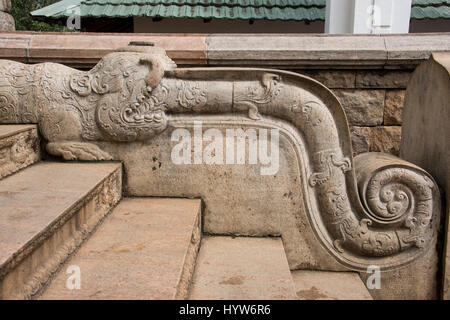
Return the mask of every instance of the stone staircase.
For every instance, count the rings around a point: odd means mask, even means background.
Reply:
[[[240,299],[262,300],[267,299],[296,299],[295,290],[282,243],[281,238],[275,237],[256,238],[250,237],[217,237],[203,237],[193,282],[190,298],[202,300],[215,299],[223,299],[227,300]]]
[[[20,298],[31,298],[37,293],[64,261],[82,242],[92,231],[101,220],[121,198],[122,174],[121,163],[67,163],[39,161],[39,142],[36,126],[0,126],[1,138],[0,142],[2,157],[0,192],[0,295],[1,299]]]
[[[38,129],[33,125],[0,125],[0,299],[372,299],[357,273],[346,272],[290,271],[281,237],[241,237],[202,235],[202,202],[198,199],[156,198],[122,198],[122,164],[118,162],[98,162],[86,163],[41,161]],[[80,287],[71,286],[73,268],[79,271]]]
[[[125,198],[112,212],[93,235],[67,263],[55,277],[40,299],[182,299],[187,297],[188,287],[195,264],[195,259],[200,242],[200,200],[180,199]],[[80,267],[82,281],[80,290],[69,290],[66,285],[67,275],[65,271],[71,264]]]

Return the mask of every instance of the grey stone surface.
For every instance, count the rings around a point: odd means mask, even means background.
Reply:
[[[331,89],[355,88],[355,81],[356,75],[354,71],[347,71],[341,70],[337,71],[321,70],[297,70],[296,72],[306,75],[322,83],[326,86]]]
[[[371,141],[371,129],[370,127],[366,127],[352,126],[350,129],[351,138],[352,142],[353,154],[355,156],[362,153],[368,152],[370,151]]]
[[[450,65],[450,55],[446,53],[434,53],[432,57],[417,68],[412,78],[406,93],[403,117],[403,128],[401,144],[401,157],[426,169],[432,174],[445,193],[447,208],[443,211],[447,221],[446,242],[446,249],[444,249],[443,284],[443,299],[450,299],[450,253],[448,224],[450,213],[450,132],[449,128],[450,110],[450,79],[449,75]]]
[[[388,35],[384,37],[388,60],[388,64],[394,64],[398,61],[408,61],[414,59],[429,59],[431,52],[450,51],[450,35],[446,33],[435,34],[434,36],[430,36],[424,33],[416,35],[412,34],[404,35]]]
[[[266,35],[257,34],[241,35],[171,34],[150,34],[124,33],[116,34],[94,33],[65,33],[22,32],[0,34],[0,57],[28,63],[53,62],[84,69],[91,68],[105,55],[132,41],[151,41],[167,50],[169,56],[180,66],[225,66],[243,67],[253,65],[269,68],[281,67],[294,70],[309,68],[314,69],[361,70],[390,69],[411,70],[430,55],[430,43],[434,51],[448,51],[448,34],[408,34],[392,36],[388,35],[354,35],[296,34],[282,35],[278,34]],[[387,38],[399,38],[411,56],[406,60],[391,58],[385,44]]]
[[[387,59],[387,55],[383,38],[379,36],[356,36],[341,35],[337,36],[317,35],[312,36],[308,35],[297,36],[293,35],[279,35],[275,37],[267,35],[250,36],[246,35],[220,35],[206,38],[207,46],[207,54],[209,62],[214,65],[229,65],[238,62],[242,65],[257,65],[269,63],[274,66],[282,65],[291,66],[314,64],[327,65],[378,65]]]
[[[127,146],[112,144],[103,144],[102,148],[123,161],[127,175],[125,193],[130,196],[144,196],[201,197],[205,203],[204,220],[204,232],[211,234],[257,236],[282,236],[289,263],[291,269],[303,268],[343,270],[317,241],[308,218],[302,194],[297,187],[301,178],[301,165],[296,155],[293,143],[287,135],[280,134],[279,171],[274,175],[260,175],[262,165],[258,164],[254,165],[237,165],[173,164],[170,151],[177,143],[171,141],[172,132],[181,126],[193,133],[193,121],[187,117],[179,117],[173,126],[144,144],[134,143]],[[255,129],[254,121],[239,117],[222,116],[202,120],[203,131],[214,128],[220,123],[227,129]],[[272,128],[273,124],[262,125],[263,127]],[[272,205],[266,205],[268,200]]]
[[[0,11],[7,12],[9,13],[11,10],[11,0],[0,0]]]
[[[356,74],[355,84],[357,88],[383,88],[387,89],[402,88],[402,89],[406,88],[411,75],[411,71],[358,71]]]
[[[437,187],[425,172],[395,157],[384,158],[376,154],[368,154],[366,163],[389,163],[379,170],[370,165],[354,167],[348,123],[341,105],[333,93],[320,83],[294,73],[275,70],[222,68],[178,69],[160,47],[131,46],[105,56],[94,69],[84,72],[53,64],[24,65],[1,60],[1,91],[6,107],[1,109],[0,122],[37,122],[49,153],[67,160],[123,160],[125,168],[125,187],[128,195],[145,196],[201,196],[205,202],[204,231],[210,233],[241,235],[278,235],[282,237],[290,267],[340,270],[344,269],[363,270],[375,263],[383,270],[390,270],[410,264],[430,250],[437,236],[439,201]],[[199,121],[205,129],[214,129],[214,139],[223,142],[223,133],[230,129],[253,129],[253,139],[240,139],[245,143],[258,140],[260,152],[247,151],[245,146],[237,147],[243,153],[239,161],[223,162],[223,158],[210,163],[203,161],[204,148],[219,158],[224,150],[223,145],[195,142],[204,131],[195,133]],[[383,120],[384,90],[366,90],[364,99],[358,99],[352,90],[344,91],[350,119],[376,124]],[[272,156],[278,151],[276,170],[268,172],[264,161],[250,163],[250,155],[264,155],[260,148],[270,140]],[[361,176],[373,181],[367,193],[358,191],[355,178]],[[194,148],[184,152],[188,160],[174,161],[173,151],[190,146]],[[366,117],[358,118],[351,114],[352,108],[364,110]],[[176,146],[181,138],[172,136],[179,128],[187,138]],[[275,131],[279,139],[263,134],[261,130]],[[390,194],[399,194],[400,200],[391,198]],[[381,179],[388,187],[375,184]],[[374,205],[370,210],[360,202]]]
[[[221,237],[203,237],[189,299],[196,300],[274,300],[291,300],[296,299],[295,289],[283,248],[283,244],[280,238]]]
[[[402,125],[402,117],[403,107],[405,95],[405,90],[387,90],[386,93],[385,105],[384,114],[384,125]]]
[[[439,299],[439,294],[438,289],[440,286],[438,282],[439,277],[438,270],[439,260],[438,253],[434,244],[433,250],[426,251],[425,255],[405,267],[392,270],[381,271],[380,276],[380,289],[370,289],[369,292],[375,300],[432,300]],[[369,278],[373,273],[360,272],[360,277],[365,284]]]
[[[383,120],[383,115],[385,94],[385,90],[334,90],[335,93],[340,101],[346,113],[349,124],[355,126],[374,126],[382,124]]]
[[[14,31],[15,29],[15,23],[14,19],[12,15],[6,12],[0,11],[0,32],[3,31]]]
[[[37,127],[34,125],[0,125],[0,180],[4,177],[28,166],[36,162],[40,159],[40,145]]]
[[[38,298],[42,300],[101,300],[134,299],[155,300],[186,299],[188,287],[191,280],[201,238],[200,234],[201,218],[201,201],[192,199],[136,198],[126,198],[121,201],[111,214],[107,217],[83,246],[69,259],[42,294]],[[71,290],[66,287],[67,275],[65,271],[71,265],[80,266],[82,285],[81,290]],[[190,272],[184,282],[181,277],[188,268]],[[193,255],[189,256],[192,247]]]
[[[399,126],[379,126],[377,127],[371,128],[371,138],[370,151],[375,152],[382,152],[391,154],[395,155],[399,155],[400,149],[401,134],[402,128]]]
[[[121,165],[117,163],[69,163],[42,162],[19,172],[0,181],[0,201],[2,209],[0,223],[0,299],[20,299],[29,298],[38,292],[63,261],[69,256],[88,235],[97,224],[121,198],[122,176]]]
[[[292,272],[292,275],[296,289],[298,299],[303,300],[372,300],[372,298],[357,272],[334,272],[320,271],[298,270]]]

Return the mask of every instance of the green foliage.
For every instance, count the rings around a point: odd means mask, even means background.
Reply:
[[[41,31],[69,31],[65,26],[59,25],[56,22],[53,24],[41,21],[36,18],[31,17],[30,12],[52,4],[61,0],[11,0],[12,4],[12,8],[11,13],[14,17],[16,26],[16,30]]]

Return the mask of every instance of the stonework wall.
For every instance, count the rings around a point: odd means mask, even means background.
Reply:
[[[398,155],[399,151],[401,136],[402,112],[406,87],[413,70],[405,70],[313,70],[296,70],[296,72],[309,76],[319,81],[331,89],[336,95],[344,107],[350,127],[354,155],[372,151],[383,152]]]
[[[15,22],[13,17],[10,13],[11,9],[11,1],[9,0],[0,0],[0,31],[11,31],[15,30]]]
[[[287,70],[307,75],[321,82],[331,89],[341,101],[348,118],[355,155],[369,151],[380,151],[398,155],[401,136],[402,109],[406,86],[415,67],[428,58],[431,52],[450,51],[450,33],[430,34],[382,35],[319,35],[296,34],[263,35],[171,34],[148,34],[56,33],[4,32],[0,34],[0,58],[29,63],[54,62],[85,70],[92,68],[105,54],[127,45],[131,41],[152,42],[156,45],[165,49],[169,57],[173,59],[179,67],[254,67]]]

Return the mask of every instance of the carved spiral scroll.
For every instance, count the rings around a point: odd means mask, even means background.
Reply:
[[[422,248],[431,242],[434,228],[430,226],[433,216],[433,193],[434,183],[428,175],[420,169],[395,157],[386,154],[368,153],[354,158],[357,166],[357,176],[359,193],[365,209],[366,218],[373,227],[382,227],[388,230],[395,227],[395,232],[391,235],[399,251],[409,247]]]

